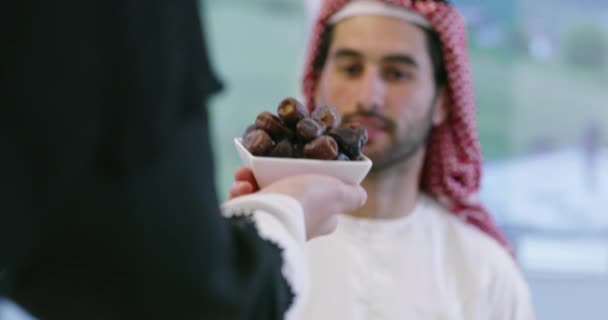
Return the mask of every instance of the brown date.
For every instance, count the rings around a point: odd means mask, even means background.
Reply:
[[[308,117],[299,121],[296,127],[296,133],[299,138],[305,142],[310,141],[322,135],[326,130],[326,126],[322,123],[312,118]]]
[[[323,135],[308,143],[304,146],[303,153],[306,158],[316,159],[323,160],[333,160],[337,159],[339,150],[337,142],[331,137],[326,135]]]
[[[362,127],[359,127],[358,129],[360,138],[362,145],[365,145],[368,141],[368,133],[366,129]]]
[[[282,137],[289,136],[290,132],[288,128],[284,126],[279,117],[276,116],[269,112],[266,111],[259,114],[256,118],[255,124],[257,128],[266,131],[272,138],[279,141]]]
[[[249,150],[253,155],[258,156],[263,156],[267,154],[271,150],[274,145],[274,143],[272,139],[268,133],[261,129],[257,129],[252,131],[245,135],[243,142],[243,146]]]
[[[355,160],[359,158],[361,150],[363,146],[363,142],[362,131],[354,128],[336,128],[330,131],[329,135],[335,139],[339,146],[341,151],[350,159]],[[366,130],[361,128],[359,129]]]
[[[368,135],[367,130],[363,127],[357,122],[349,122],[351,123],[343,124],[342,127],[354,129],[360,137],[363,146],[368,140]]]
[[[245,130],[242,136],[242,140],[244,141],[246,136],[251,132],[257,129],[257,126],[254,124],[250,124]]]
[[[339,157],[335,160],[342,161],[348,161],[351,159],[343,153],[341,153],[337,156]]]
[[[333,107],[328,105],[318,105],[314,110],[310,116],[320,122],[324,123],[328,130],[339,127],[341,121],[341,117],[337,110]]]
[[[294,143],[292,144],[294,153],[293,157],[296,158],[303,158],[303,145],[300,143]]]
[[[286,98],[278,105],[277,113],[280,119],[290,128],[295,129],[298,122],[308,116],[308,110],[300,102],[293,98]]]
[[[284,139],[277,143],[269,154],[269,156],[273,157],[290,158],[294,157],[295,153],[294,146],[289,139]]]
[[[335,108],[329,105],[319,105],[314,111],[309,113],[305,106],[293,97],[286,97],[279,103],[276,115],[270,112],[263,112],[257,115],[255,123],[247,127],[242,136],[242,143],[253,155],[286,158],[307,158],[325,160],[339,160],[344,161],[361,159],[361,151],[367,140],[367,131],[356,122],[341,123],[341,117]]]

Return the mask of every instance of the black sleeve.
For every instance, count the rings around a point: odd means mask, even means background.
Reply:
[[[220,214],[215,193],[212,157],[208,140],[207,112],[204,106],[207,97],[222,86],[213,75],[207,59],[199,18],[200,10],[195,0],[153,0],[43,1],[21,0],[1,5],[0,17],[3,36],[0,130],[0,179],[2,183],[0,207],[0,276],[4,277],[7,295],[42,319],[280,319],[292,300],[292,294],[281,274],[281,249],[259,238],[250,220],[243,218],[223,219]]]

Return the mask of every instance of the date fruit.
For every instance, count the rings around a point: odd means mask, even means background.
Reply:
[[[308,110],[300,102],[293,98],[286,98],[278,105],[277,113],[279,117],[286,125],[294,130],[298,122],[308,116]]]
[[[295,155],[295,151],[294,146],[289,139],[285,138],[275,145],[271,152],[270,150],[269,156],[273,157],[288,158],[293,158]]]
[[[261,129],[268,133],[273,139],[278,140],[284,137],[289,135],[289,130],[284,125],[278,117],[269,112],[266,111],[259,114],[256,118],[255,124],[258,129]]]
[[[339,152],[337,143],[334,139],[329,136],[323,135],[308,143],[304,147],[303,152],[305,157],[307,158],[323,160],[333,160],[337,159]]]
[[[360,128],[343,127],[341,128],[336,128],[330,131],[329,135],[335,139],[339,146],[341,151],[350,159],[355,160],[359,158],[361,151],[366,139],[366,129],[359,127]]]
[[[318,105],[314,110],[310,116],[320,122],[324,123],[328,130],[339,127],[341,121],[341,117],[335,108],[328,105]]]
[[[322,135],[326,131],[326,126],[322,123],[312,118],[304,118],[298,122],[296,129],[296,133],[299,138],[305,142],[313,140]]]
[[[263,130],[257,129],[252,131],[245,135],[245,139],[243,140],[243,144],[253,155],[258,156],[263,156],[267,154],[273,147],[274,143],[270,135]]]
[[[267,111],[258,114],[253,125],[248,126],[242,135],[242,144],[252,155],[286,158],[305,158],[325,160],[361,160],[361,148],[367,141],[367,131],[357,123],[341,123],[341,116],[335,108],[329,105],[319,105],[311,114],[306,107],[294,98],[288,97],[281,101],[277,108],[277,116]]]
[[[337,156],[339,157],[335,160],[342,161],[349,161],[350,159],[349,157],[342,153],[341,153]]]

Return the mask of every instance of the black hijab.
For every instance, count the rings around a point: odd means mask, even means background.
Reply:
[[[11,2],[2,11],[6,44],[3,56],[3,88],[0,123],[2,154],[0,161],[1,198],[0,257],[5,294],[42,319],[112,319],[152,317],[228,319],[254,318],[263,319],[281,318],[291,299],[288,287],[280,274],[280,249],[258,238],[250,223],[223,220],[218,210],[205,104],[208,97],[221,88],[209,65],[196,0],[160,0],[38,1],[24,0]]]

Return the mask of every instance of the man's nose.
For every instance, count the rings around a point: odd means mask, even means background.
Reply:
[[[357,111],[364,112],[378,112],[384,101],[385,85],[377,70],[370,70],[366,72],[361,79],[357,103]]]

